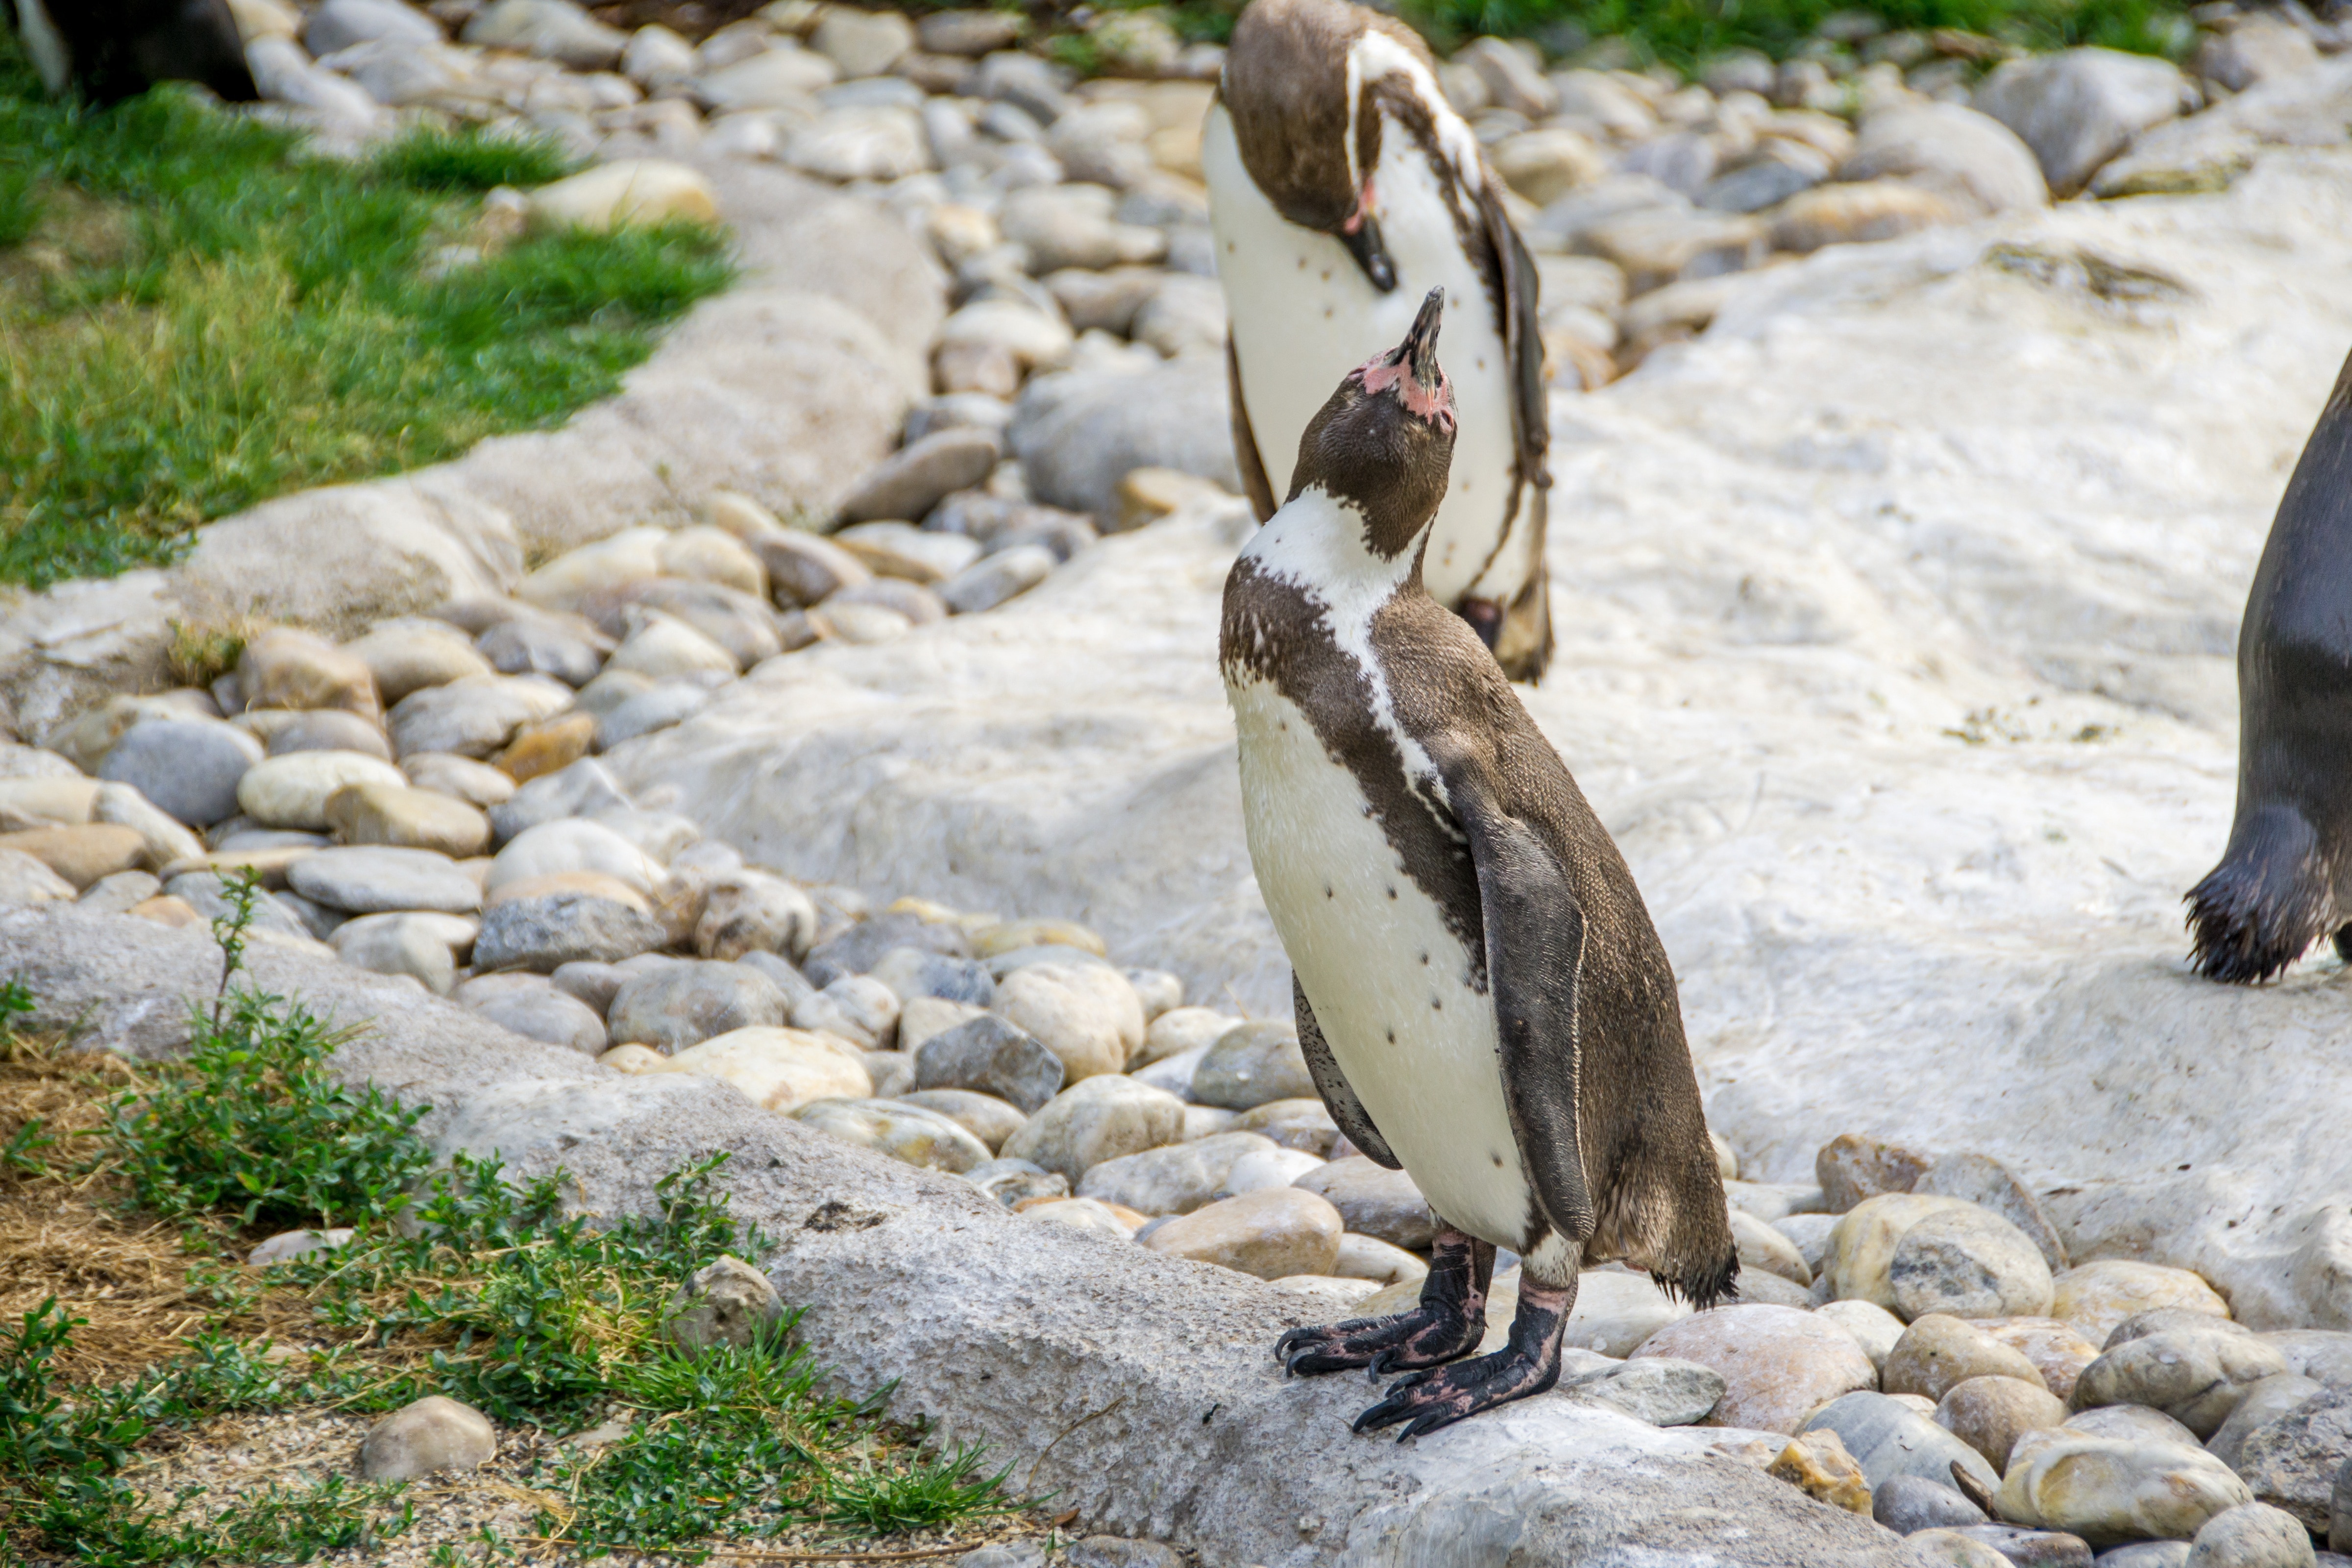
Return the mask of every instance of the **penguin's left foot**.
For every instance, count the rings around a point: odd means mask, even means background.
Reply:
[[[1392,1384],[1386,1398],[1360,1414],[1350,1428],[1359,1433],[1403,1424],[1399,1442],[1435,1431],[1493,1406],[1549,1391],[1559,1378],[1561,1336],[1576,1294],[1574,1284],[1554,1289],[1528,1279],[1521,1286],[1519,1303],[1507,1346],[1495,1353],[1428,1371],[1411,1373]]]
[[[1431,1268],[1415,1310],[1385,1317],[1290,1330],[1279,1339],[1275,1350],[1287,1374],[1310,1374],[1368,1366],[1376,1378],[1382,1372],[1437,1366],[1474,1350],[1486,1331],[1484,1310],[1495,1252],[1493,1246],[1447,1227],[1435,1237]]]

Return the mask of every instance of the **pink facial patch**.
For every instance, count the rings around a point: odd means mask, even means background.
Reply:
[[[1366,392],[1374,395],[1394,388],[1411,413],[1451,429],[1454,424],[1449,380],[1442,374],[1435,388],[1424,388],[1404,362],[1390,362],[1384,354],[1366,363],[1358,373]]]

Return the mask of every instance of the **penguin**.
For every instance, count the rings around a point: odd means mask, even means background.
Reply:
[[[1288,457],[1338,377],[1399,338],[1428,288],[1442,287],[1457,304],[1453,359],[1461,424],[1451,488],[1442,503],[1424,572],[1428,592],[1469,621],[1513,679],[1539,679],[1553,651],[1545,559],[1549,437],[1535,268],[1472,132],[1442,96],[1427,46],[1401,22],[1345,0],[1257,0],[1242,13],[1204,128],[1202,153],[1218,271],[1229,311],[1228,362],[1233,437],[1244,486],[1262,522],[1289,487]]]
[[[1456,440],[1456,395],[1435,354],[1444,298],[1433,289],[1400,343],[1349,372],[1303,430],[1285,503],[1250,540],[1224,584],[1220,666],[1235,722],[1246,834],[1258,885],[1292,965],[1300,1047],[1327,1108],[1357,1149],[1412,1175],[1440,1220],[1433,1263],[1413,1311],[1286,1332],[1275,1348],[1288,1373],[1405,1372],[1355,1429],[1402,1426],[1407,1438],[1553,1386],[1580,1268],[1622,1258],[1704,1308],[1732,1292],[1738,1263],[1667,959],[1625,862],[1478,636],[1427,592],[1423,574]],[[1506,1348],[1474,1360],[1497,1247],[1521,1256],[1520,1301]]]
[[[242,38],[226,0],[76,0],[53,10],[42,0],[12,0],[12,10],[22,42],[49,92],[59,95],[75,87],[94,104],[108,105],[136,95],[163,80],[185,80],[203,84],[226,102],[253,102],[261,98],[246,60]]]
[[[2269,980],[2292,964],[2323,934],[2352,961],[2352,358],[2347,358],[2278,507],[2246,604],[2236,649],[2241,715],[2239,784],[2233,822],[2222,860],[2187,894],[2195,971],[2213,980],[2243,984]]]

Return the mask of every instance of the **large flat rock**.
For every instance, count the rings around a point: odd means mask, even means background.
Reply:
[[[1371,1392],[1353,1375],[1286,1382],[1268,1352],[1282,1328],[1318,1317],[1314,1304],[1247,1277],[1008,1214],[967,1184],[829,1139],[705,1079],[616,1075],[566,1049],[521,1039],[417,987],[257,942],[249,951],[256,983],[346,1024],[368,1024],[338,1055],[338,1068],[435,1108],[422,1127],[440,1154],[499,1152],[519,1173],[572,1173],[565,1190],[592,1213],[649,1212],[659,1174],[722,1149],[735,1210],[782,1243],[766,1262],[787,1302],[807,1306],[799,1331],[845,1387],[868,1393],[896,1379],[894,1413],[931,1417],[944,1440],[983,1443],[1022,1493],[1052,1492],[1087,1531],[1151,1535],[1196,1549],[1207,1568],[1434,1568],[1517,1562],[1578,1565],[1706,1564],[1711,1568],[1855,1568],[1915,1561],[1890,1531],[1805,1497],[1720,1450],[1757,1436],[1711,1428],[1658,1429],[1557,1396],[1538,1398],[1404,1446],[1346,1428]],[[38,997],[36,1026],[85,1026],[89,1041],[150,1054],[167,1048],[188,1004],[210,995],[218,953],[200,934],[62,909],[0,911],[0,975],[22,979]]]
[[[2234,628],[2273,508],[2352,334],[2352,157],[2284,150],[2217,196],[2074,205],[2000,225],[1831,251],[1748,280],[1706,335],[1597,395],[1556,400],[1551,553],[1560,656],[1528,703],[1624,847],[1675,961],[1711,1116],[1760,1178],[1807,1180],[1817,1144],[1848,1130],[2000,1154],[2047,1190],[2081,1253],[2144,1256],[2204,1269],[2251,1322],[2352,1326],[2336,1236],[2352,1183],[2352,1147],[2318,1119],[2352,1091],[2352,1018],[2330,958],[2261,991],[2224,990],[2187,975],[2179,895],[2220,857],[2234,795]],[[1105,542],[1013,605],[876,648],[824,647],[775,666],[689,723],[625,747],[611,760],[630,786],[671,783],[704,826],[796,875],[1097,925],[1124,961],[1177,968],[1198,996],[1284,1012],[1288,981],[1243,846],[1232,734],[1213,663],[1219,589],[1238,527],[1195,515]]]

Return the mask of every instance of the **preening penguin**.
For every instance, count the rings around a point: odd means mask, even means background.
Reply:
[[[2246,605],[2237,650],[2241,713],[2240,775],[2234,820],[2223,858],[2189,893],[2194,967],[2207,977],[2237,984],[2268,980],[2293,963],[2320,937],[2332,935],[2338,952],[2352,960],[2352,359],[2347,359],[2280,502]]]
[[[1218,266],[1230,318],[1229,366],[1236,458],[1261,521],[1292,485],[1288,466],[1300,435],[1342,374],[1402,337],[1423,294],[1441,287],[1456,306],[1451,355],[1461,423],[1449,489],[1441,502],[1423,571],[1428,592],[1468,619],[1513,679],[1539,677],[1552,650],[1544,558],[1548,432],[1533,262],[1510,222],[1473,133],[1442,97],[1427,47],[1402,24],[1345,0],[1255,0],[1239,19],[1202,143]]]
[[[1410,1172],[1441,1220],[1433,1266],[1415,1311],[1286,1333],[1276,1347],[1290,1371],[1413,1371],[1356,1423],[1420,1434],[1553,1385],[1580,1267],[1622,1258],[1705,1306],[1729,1293],[1738,1264],[1666,956],[1614,844],[1474,632],[1423,589],[1423,565],[1455,443],[1455,395],[1435,355],[1444,299],[1433,289],[1401,344],[1350,371],[1304,430],[1286,502],[1246,545],[1225,584],[1220,664],[1236,721],[1246,832],[1259,887],[1293,966],[1299,1038],[1325,1103],[1348,1137],[1376,1162]],[[1507,1349],[1473,1361],[1497,1245],[1522,1255],[1521,1300]]]
[[[260,98],[248,68],[239,31],[225,0],[9,0],[10,10],[27,52],[52,94],[76,86],[94,103],[106,104],[134,96],[163,80],[188,80],[205,85],[225,101],[249,102]]]

